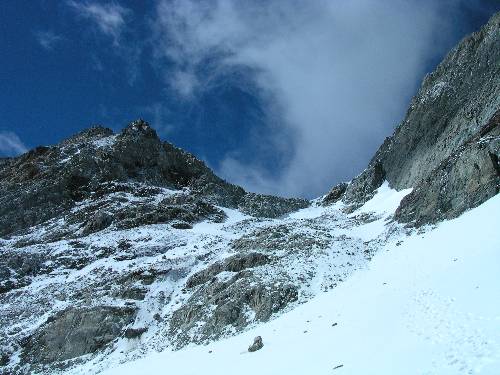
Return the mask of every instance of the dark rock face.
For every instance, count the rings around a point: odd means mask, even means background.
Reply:
[[[111,307],[102,306],[91,308],[70,308],[49,319],[37,332],[26,340],[23,355],[27,361],[33,364],[46,364],[70,359],[99,350],[121,335],[123,327],[132,322],[136,312],[133,308]]]
[[[213,204],[206,202],[203,198],[187,195],[166,198],[159,203],[153,202],[149,204],[137,204],[133,207],[126,206],[113,209],[113,215],[118,229],[128,229],[147,225],[165,223],[172,223],[172,228],[183,229],[190,229],[194,223],[206,219],[216,222],[223,222],[226,217],[223,211],[217,208]]]
[[[0,251],[0,295],[15,289],[20,288],[29,284],[31,278],[47,269],[44,265],[45,259],[39,254],[22,251],[16,252]]]
[[[344,196],[344,200],[348,203],[356,205],[367,201],[373,197],[375,190],[381,186],[385,179],[386,175],[382,163],[376,161],[371,167],[367,169],[360,175],[354,179],[352,183],[346,189]]]
[[[373,158],[367,169],[350,183],[344,195],[346,203],[357,206],[367,201],[384,180],[397,190],[413,187],[418,191],[405,201],[397,216],[400,221],[423,224],[456,216],[466,209],[479,205],[491,196],[495,182],[490,182],[490,167],[483,157],[488,151],[464,151],[464,147],[472,147],[473,140],[487,128],[500,108],[500,13],[496,13],[481,30],[467,37],[451,51],[435,71],[425,78],[419,91],[412,101],[405,118],[391,137],[387,138]],[[475,165],[483,168],[479,173],[482,177],[472,177],[475,183],[487,184],[473,189],[470,184],[459,183],[458,180],[478,173]],[[472,196],[459,203],[460,197],[473,192]],[[436,183],[434,179],[439,177],[448,181]],[[425,185],[430,183],[429,192],[424,194]],[[489,130],[491,137],[496,137],[494,131]],[[463,156],[457,161],[458,154]],[[439,183],[443,189],[438,188]]]
[[[465,38],[458,46],[454,48],[432,74],[426,77],[418,94],[411,103],[407,116],[390,141],[383,145],[375,157],[382,161],[389,182],[397,189],[412,187],[429,175],[445,159],[455,152],[460,146],[479,133],[500,107],[500,13],[497,13],[481,30]]]
[[[460,147],[457,151],[442,162],[429,176],[419,183],[409,195],[404,198],[395,214],[396,219],[403,222],[412,222],[417,225],[439,221],[456,217],[466,210],[477,206],[497,194],[500,189],[499,157],[500,153],[500,110],[485,128],[474,138]]]
[[[118,192],[121,185],[129,186],[132,181],[144,189],[150,187],[176,189],[188,188],[197,205],[219,205],[232,208],[241,207],[245,212],[257,216],[276,217],[308,205],[308,201],[297,199],[287,199],[247,193],[240,187],[227,183],[215,175],[202,161],[166,142],[161,142],[156,133],[146,122],[139,120],[133,122],[118,135],[114,135],[110,129],[98,127],[82,132],[54,147],[39,147],[19,157],[5,160],[0,165],[0,236],[7,236],[44,222],[69,211],[82,200],[98,195],[102,196],[114,192],[104,189],[113,187]],[[87,219],[84,234],[100,231],[110,225],[112,219],[94,209],[96,217]],[[156,212],[144,218],[148,223],[165,222],[164,214],[169,217],[176,214]],[[190,222],[181,217],[174,218]]]
[[[347,188],[348,184],[346,183],[342,183],[335,185],[326,195],[323,199],[322,204],[325,205],[332,204],[340,200],[343,196]]]

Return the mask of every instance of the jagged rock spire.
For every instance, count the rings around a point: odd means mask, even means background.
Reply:
[[[121,134],[125,136],[136,136],[140,135],[149,138],[154,138],[159,139],[157,134],[155,130],[151,127],[149,123],[142,119],[137,119],[137,120],[130,122],[128,126],[123,130]]]

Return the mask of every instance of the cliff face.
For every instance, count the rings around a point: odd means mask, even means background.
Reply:
[[[392,187],[399,190],[414,187],[416,191],[404,201],[396,217],[401,221],[422,224],[456,216],[465,210],[481,203],[498,192],[499,179],[498,172],[498,116],[500,105],[500,13],[496,13],[481,30],[467,37],[451,51],[435,71],[425,78],[419,91],[412,101],[405,118],[391,137],[387,138],[375,155],[366,170],[349,184],[344,196],[346,202],[358,205],[370,198],[373,191],[386,179]],[[428,198],[421,197],[426,185],[437,200],[430,207]],[[453,173],[440,173],[439,170],[453,170]],[[440,180],[435,180],[439,174]]]

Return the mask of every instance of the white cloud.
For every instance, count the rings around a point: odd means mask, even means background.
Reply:
[[[250,167],[239,161],[232,155],[228,155],[221,163],[218,168],[218,174],[227,178],[233,183],[245,187],[248,191],[257,192],[255,191],[266,193],[280,193],[281,191],[276,189],[276,179],[263,169],[254,166]]]
[[[433,1],[319,0],[264,1],[242,2],[234,0],[216,0],[200,2],[192,0],[160,0],[157,9],[157,15],[154,24],[156,56],[174,63],[179,72],[171,74],[169,84],[182,94],[205,88],[209,81],[223,76],[225,71],[237,68],[249,68],[256,73],[255,81],[260,91],[270,98],[269,108],[280,108],[280,120],[269,133],[261,135],[262,144],[267,143],[270,151],[283,152],[282,139],[292,137],[285,154],[291,155],[285,168],[277,175],[270,177],[262,162],[244,164],[231,156],[219,166],[219,172],[228,179],[260,191],[291,195],[319,195],[339,180],[348,180],[361,171],[378,146],[401,118],[429,59],[434,57],[447,33],[442,32],[448,25],[440,7],[457,5],[453,0],[437,4]],[[216,68],[206,69],[207,63]],[[182,72],[190,72],[186,78]]]
[[[58,35],[53,32],[49,30],[50,31],[41,31],[35,32],[35,36],[40,45],[45,49],[49,51],[53,50],[57,44],[58,44],[65,39],[62,36]]]
[[[126,23],[126,18],[131,12],[129,9],[115,3],[102,4],[98,2],[79,2],[72,0],[68,0],[67,3],[80,17],[90,20],[95,24],[100,32],[112,38],[115,44],[119,44],[119,40]]]
[[[15,156],[26,152],[28,149],[23,143],[19,137],[15,133],[8,131],[2,131],[0,134],[0,156]]]
[[[169,78],[169,82],[174,90],[178,92],[183,98],[191,98],[194,93],[198,87],[199,83],[197,76],[193,72],[179,71],[174,72]]]

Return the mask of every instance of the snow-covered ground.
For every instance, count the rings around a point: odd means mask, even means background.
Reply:
[[[261,324],[239,335],[203,346],[192,345],[178,351],[165,350],[108,370],[107,375],[146,374],[206,375],[235,373],[239,375],[316,374],[500,374],[500,233],[499,229],[500,195],[456,219],[443,223],[431,230],[417,232],[398,241],[389,241],[379,250],[367,267],[356,271],[345,281],[329,292],[319,294],[311,300],[267,323]],[[381,188],[378,195],[361,210],[380,210],[398,201],[402,195],[392,197],[388,188]],[[246,349],[258,334],[263,337],[264,347],[259,351],[250,354]],[[316,217],[322,214],[322,208],[313,208],[293,215],[295,219]],[[383,218],[368,225],[370,231],[378,232]]]

